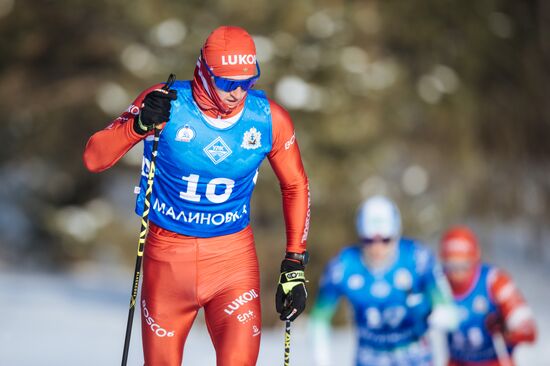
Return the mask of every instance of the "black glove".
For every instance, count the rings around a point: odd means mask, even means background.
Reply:
[[[293,260],[284,259],[281,264],[281,272],[275,298],[276,310],[280,315],[280,319],[293,321],[302,313],[306,305],[307,293],[305,285],[306,280],[304,273],[305,266]]]
[[[501,315],[497,313],[490,313],[486,316],[485,321],[485,325],[490,334],[492,335],[500,333],[504,335],[506,332],[506,325],[505,321]]]
[[[142,135],[153,129],[154,126],[168,121],[170,117],[171,101],[177,99],[177,95],[176,90],[172,89],[167,91],[162,89],[156,89],[145,96],[141,109],[140,114],[135,118],[133,127],[135,132]]]

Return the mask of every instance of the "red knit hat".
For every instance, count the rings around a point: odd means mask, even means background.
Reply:
[[[214,30],[209,36],[205,42],[202,51],[205,60],[207,64],[216,76],[229,77],[233,76],[248,75],[253,76],[257,74],[256,61],[256,50],[254,42],[250,34],[240,27],[230,26],[221,26]]]
[[[443,260],[446,260],[451,258],[462,259],[477,261],[481,260],[481,255],[480,250],[476,236],[468,227],[462,226],[457,226],[448,230],[443,236],[441,241],[440,254]]]

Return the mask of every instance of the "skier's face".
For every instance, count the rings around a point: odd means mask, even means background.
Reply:
[[[450,257],[444,259],[443,264],[444,271],[449,281],[453,287],[460,287],[467,286],[475,273],[476,267],[477,262],[473,260],[469,260],[464,258],[456,258]]]
[[[367,240],[363,240],[364,254],[366,255],[368,262],[374,265],[379,265],[383,264],[394,254],[396,246],[395,243],[396,243],[395,239],[391,238],[383,238],[378,236]]]
[[[235,89],[229,92],[223,90],[216,87],[216,91],[220,97],[221,100],[231,109],[235,108],[246,96],[247,92],[240,88]],[[231,78],[237,80],[242,80],[238,75],[237,77]],[[247,79],[247,76],[243,77]]]

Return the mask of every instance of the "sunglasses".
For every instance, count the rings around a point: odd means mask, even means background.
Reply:
[[[386,244],[392,243],[393,239],[392,237],[380,237],[376,236],[378,237],[368,238],[363,238],[361,239],[362,243],[366,245],[370,245],[374,243],[379,242]]]
[[[471,269],[473,265],[471,262],[464,261],[458,262],[451,261],[447,262],[443,262],[443,267],[445,271],[450,272],[463,271],[467,271]]]
[[[212,71],[206,62],[201,49],[201,58],[203,63],[209,74],[213,79],[216,87],[226,92],[230,92],[240,87],[243,91],[247,91],[253,87],[258,80],[261,74],[259,64],[256,60],[256,65],[257,75],[247,79],[241,80],[237,80],[218,76],[214,75]]]

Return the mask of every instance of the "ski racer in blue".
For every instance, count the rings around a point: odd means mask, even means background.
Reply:
[[[311,314],[311,320],[317,365],[330,365],[329,342],[330,322],[340,298],[345,297],[353,309],[354,322],[357,328],[357,343],[356,366],[432,365],[432,356],[426,333],[430,325],[447,330],[457,326],[458,317],[453,304],[450,289],[440,267],[431,251],[414,240],[401,237],[401,224],[400,213],[393,202],[382,196],[373,196],[360,207],[356,224],[361,243],[345,248],[329,262],[322,277],[317,299]]]

